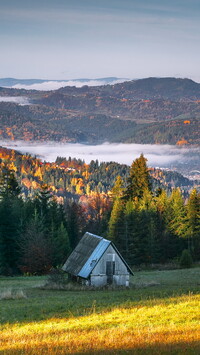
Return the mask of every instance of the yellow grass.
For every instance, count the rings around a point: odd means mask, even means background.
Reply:
[[[8,354],[69,354],[86,353],[90,354],[95,353],[103,354],[107,353],[122,354],[144,354],[148,353],[155,354],[200,354],[200,295],[189,295],[156,302],[150,301],[148,305],[128,308],[120,308],[114,309],[109,312],[95,313],[81,317],[71,317],[67,319],[52,319],[44,321],[25,324],[7,324],[3,325],[0,337],[0,347],[1,353]]]

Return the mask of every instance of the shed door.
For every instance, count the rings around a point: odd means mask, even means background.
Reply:
[[[108,284],[112,284],[113,282],[113,276],[115,272],[115,262],[113,261],[107,261],[106,264],[106,268],[107,282]]]

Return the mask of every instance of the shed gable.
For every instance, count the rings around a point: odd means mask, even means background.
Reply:
[[[110,244],[93,269],[91,273],[91,275],[106,275],[106,266],[107,262],[113,262],[115,266],[114,274],[117,275],[128,275],[130,272],[126,264],[122,259],[120,255],[116,249],[114,248],[112,244]]]

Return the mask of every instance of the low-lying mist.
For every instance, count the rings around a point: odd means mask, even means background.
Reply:
[[[45,91],[56,90],[62,87],[70,86],[74,86],[78,88],[85,86],[85,85],[90,86],[99,86],[109,84],[114,84],[123,82],[126,79],[122,79],[112,80],[109,83],[109,80],[91,80],[80,80],[80,82],[77,78],[77,80],[56,81],[45,81],[41,83],[36,83],[29,85],[21,83],[10,86],[10,87],[18,89],[34,90]]]
[[[12,102],[23,106],[24,105],[29,105],[30,103],[28,99],[28,98],[21,96],[0,96],[0,102]]]
[[[75,143],[76,144],[68,143],[62,143],[53,142],[43,143],[39,142],[31,143],[23,141],[0,141],[0,145],[9,148],[13,148],[23,153],[29,153],[38,156],[43,160],[51,162],[55,161],[57,156],[74,158],[79,158],[88,163],[92,160],[98,159],[101,162],[108,162],[112,161],[124,164],[130,165],[134,159],[140,156],[142,152],[147,159],[150,167],[170,167],[175,164],[184,164],[189,160],[199,157],[200,148],[190,148],[167,145],[131,144],[114,144],[106,143],[99,145],[90,145]]]

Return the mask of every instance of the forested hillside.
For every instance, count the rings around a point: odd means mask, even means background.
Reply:
[[[195,144],[200,145],[200,119],[198,118],[186,119],[182,118],[176,118],[178,119],[169,120],[162,122],[158,122],[152,123],[148,125],[139,125],[127,134],[127,132],[122,132],[118,137],[119,141],[122,139],[128,143],[132,143],[159,144],[175,144],[181,146]]]
[[[47,273],[53,267],[61,265],[82,236],[85,231],[104,236],[114,241],[122,254],[132,265],[164,263],[180,256],[186,247],[194,260],[199,260],[200,250],[200,193],[191,186],[189,193],[185,193],[179,188],[175,188],[176,179],[182,179],[183,184],[188,183],[186,179],[175,173],[165,175],[161,170],[147,169],[146,160],[142,155],[133,162],[130,168],[116,163],[100,163],[93,161],[87,166],[83,161],[69,158],[68,160],[58,157],[55,163],[43,163],[39,160],[28,155],[22,155],[14,151],[1,148],[0,205],[0,218],[2,222],[0,226],[0,273],[6,275],[22,273],[40,274]]]
[[[20,96],[28,98],[30,105],[22,106],[15,104],[0,102],[0,116],[1,120],[0,133],[0,138],[32,140],[48,140],[99,143],[107,141],[114,142],[162,143],[177,144],[181,141],[187,144],[199,144],[200,118],[200,85],[188,79],[162,78],[149,78],[138,80],[128,81],[120,84],[91,87],[85,86],[81,88],[71,87],[65,87],[57,90],[44,92],[33,90],[25,90],[0,88],[0,96],[5,97],[12,96],[16,97]],[[165,130],[166,134],[162,135]]]
[[[68,159],[61,157],[57,157],[56,161],[52,163],[48,162],[43,162],[39,159],[28,154],[22,154],[12,149],[0,147],[0,162],[1,172],[5,169],[13,171],[16,175],[17,180],[21,183],[22,191],[25,196],[31,195],[44,184],[47,184],[50,190],[56,195],[61,197],[68,196],[72,196],[76,198],[80,195],[89,195],[96,192],[109,194],[115,183],[117,176],[121,176],[124,180],[126,185],[127,178],[129,174],[129,166],[120,164],[113,162],[104,163],[104,162],[99,163],[98,160],[93,160],[87,165],[83,160],[70,157]],[[151,176],[154,190],[161,187],[171,190],[172,188],[179,187],[186,193],[195,185],[195,181],[192,181],[178,173],[179,172],[149,168],[149,172]]]

